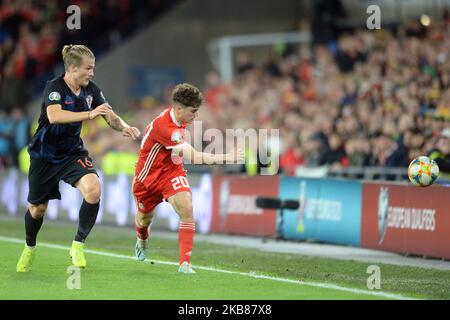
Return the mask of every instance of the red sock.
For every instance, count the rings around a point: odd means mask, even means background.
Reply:
[[[147,239],[149,234],[148,233],[148,227],[142,227],[138,226],[137,222],[135,220],[135,228],[137,235],[140,240],[145,240]]]
[[[190,259],[192,251],[194,239],[195,229],[195,222],[189,223],[180,222],[179,227],[179,239],[180,259],[179,263],[180,265],[185,261],[190,262]]]

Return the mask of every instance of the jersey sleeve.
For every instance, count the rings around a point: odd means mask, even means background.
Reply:
[[[50,105],[55,105],[59,104],[59,105],[63,106],[64,97],[64,93],[62,89],[57,85],[53,82],[48,82],[44,90],[44,104],[46,108]]]
[[[182,146],[186,144],[185,129],[181,128],[165,127],[160,123],[156,123],[153,130],[154,138],[157,142],[161,144],[167,149],[171,149]]]
[[[93,93],[93,98],[91,108],[94,109],[100,105],[107,102],[107,101],[102,91],[101,90],[95,83],[91,82],[92,83]]]

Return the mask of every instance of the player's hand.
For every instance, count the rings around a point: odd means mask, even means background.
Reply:
[[[104,103],[93,110],[89,112],[89,120],[95,119],[97,117],[101,115],[103,116],[104,115],[108,114],[112,109],[112,108],[108,103]]]
[[[228,159],[232,160],[230,161],[232,162],[240,164],[244,163],[245,155],[243,150],[239,149],[234,149],[233,151],[228,154]]]
[[[122,131],[123,136],[127,137],[131,137],[134,140],[136,140],[140,135],[141,134],[138,128],[134,127],[131,127],[129,126],[125,128]]]

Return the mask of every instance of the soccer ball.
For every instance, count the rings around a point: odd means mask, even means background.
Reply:
[[[439,175],[439,168],[436,162],[428,157],[424,156],[421,156],[411,161],[408,170],[408,175],[409,179],[413,185],[422,187],[426,187],[432,185]]]

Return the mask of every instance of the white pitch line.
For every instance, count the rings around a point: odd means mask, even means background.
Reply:
[[[400,300],[419,300],[416,298],[407,297],[402,295],[389,293],[381,291],[373,291],[350,288],[332,284],[315,282],[311,282],[263,275],[259,274],[233,271],[200,266],[195,266],[195,269],[222,273],[239,275],[253,278],[270,280],[280,282],[296,284],[322,288],[327,289],[331,289],[359,294],[371,295],[384,298]],[[97,255],[116,258],[132,260],[136,260],[135,256],[130,256],[99,251],[86,249],[83,252]],[[43,247],[61,250],[70,250],[70,247],[47,243],[39,242],[39,247]],[[16,238],[0,236],[0,241],[15,243],[24,244],[24,240]],[[161,264],[178,266],[177,262],[164,261],[160,260],[146,259],[145,262],[153,262]]]

